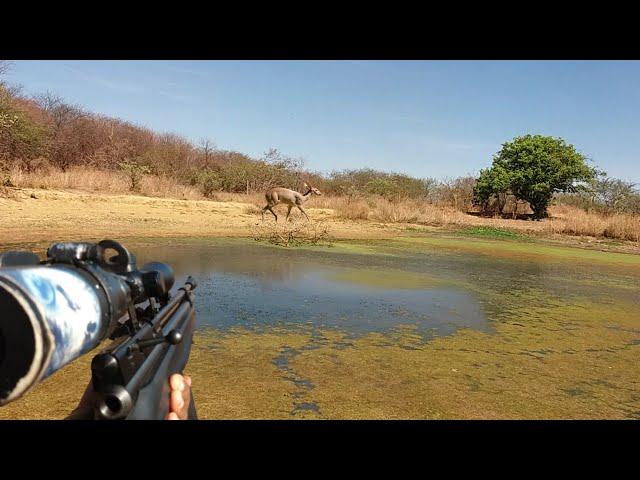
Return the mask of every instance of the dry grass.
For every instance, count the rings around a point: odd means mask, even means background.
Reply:
[[[204,197],[196,188],[178,183],[173,179],[167,177],[150,175],[145,175],[142,180],[140,186],[140,193],[148,196],[198,200]]]
[[[394,202],[386,200],[380,200],[372,213],[372,218],[384,223],[412,223],[435,226],[452,225],[461,225],[470,224],[471,220],[468,215],[461,212],[450,207],[443,207],[435,206],[426,202],[409,200]]]
[[[216,192],[215,196],[217,201],[228,202],[233,202],[248,203],[254,206],[260,210],[256,210],[257,214],[265,206],[266,202],[264,193],[252,193],[248,194],[240,193]]]
[[[564,205],[555,206],[550,209],[550,218],[540,222],[494,218],[481,218],[470,215],[450,207],[434,205],[423,201],[409,200],[393,201],[378,199],[373,206],[364,200],[348,201],[343,198],[333,198],[329,197],[324,200],[328,208],[333,208],[337,217],[350,220],[367,219],[384,223],[409,223],[433,226],[464,226],[489,225],[496,227],[541,233],[547,233],[617,239],[629,241],[640,242],[640,216],[635,215],[619,214],[606,216],[598,213],[590,213],[576,207]]]
[[[330,209],[334,218],[351,222],[370,221],[386,224],[408,223],[435,226],[470,226],[485,225],[543,234],[556,234],[617,239],[640,243],[640,216],[619,214],[607,216],[596,213],[589,213],[576,207],[564,205],[550,207],[550,218],[540,222],[476,217],[447,206],[434,205],[425,201],[407,200],[390,201],[383,198],[365,198],[342,196],[313,196],[306,205],[307,209]],[[74,167],[64,171],[48,168],[34,173],[16,169],[6,172],[5,177],[10,179],[10,185],[19,188],[31,188],[51,190],[76,190],[95,193],[131,194],[129,177],[123,172],[101,170],[89,167]],[[133,193],[154,197],[196,200],[205,200],[204,196],[197,188],[182,184],[173,178],[145,174],[141,181],[139,191]],[[247,204],[242,213],[259,216],[265,203],[264,194],[260,192],[248,194],[221,192],[216,192],[207,199],[222,202],[234,202]],[[2,188],[0,196],[7,198],[12,196],[12,189]]]
[[[544,222],[546,232],[557,233],[579,236],[590,236],[634,241],[640,243],[640,216],[623,214],[616,214],[607,216],[596,213],[590,213],[576,207],[565,205],[555,206],[552,211],[554,216]]]
[[[251,215],[261,215],[262,213],[262,209],[254,204],[249,204],[243,209],[243,213]]]
[[[130,181],[125,173],[117,171],[107,171],[84,166],[70,168],[65,171],[55,169],[33,172],[29,172],[19,169],[11,170],[8,174],[12,185],[19,188],[34,188],[50,190],[73,190],[122,194],[135,193],[155,197],[162,197],[184,199],[204,199],[203,195],[195,188],[178,183],[175,179],[153,175],[144,175],[140,183],[140,189],[136,192],[131,192]]]
[[[323,197],[321,203],[322,208],[329,208],[334,210],[335,215],[339,218],[350,220],[367,220],[371,211],[370,205],[363,199],[355,199],[348,197]]]
[[[471,217],[453,208],[437,206],[424,201],[406,199],[406,200],[391,201],[383,198],[365,200],[361,199],[349,199],[345,197],[326,197],[325,202],[325,208],[332,208],[338,218],[342,218],[350,220],[371,220],[383,223],[413,223],[436,226],[449,225],[470,224]]]
[[[84,167],[79,168],[71,168],[66,171],[56,170],[50,170],[33,172],[29,172],[19,169],[14,169],[10,171],[8,175],[13,185],[19,188],[62,189],[73,189],[87,191],[97,191],[115,193],[125,193],[129,191],[129,182],[126,175],[122,173],[95,169]]]

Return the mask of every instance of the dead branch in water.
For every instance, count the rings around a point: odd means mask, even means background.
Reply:
[[[252,233],[252,237],[257,241],[264,241],[276,245],[284,246],[317,245],[327,241],[328,244],[329,234],[328,227],[324,221],[308,221],[296,218],[290,221],[277,223],[268,221],[261,222],[254,226]]]

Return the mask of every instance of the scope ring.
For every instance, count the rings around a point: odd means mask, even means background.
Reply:
[[[126,273],[132,260],[131,254],[129,252],[123,245],[116,241],[112,240],[101,240],[96,246],[96,259],[101,266],[109,269],[117,273]],[[107,258],[105,256],[107,249],[112,249],[116,251],[118,255]]]

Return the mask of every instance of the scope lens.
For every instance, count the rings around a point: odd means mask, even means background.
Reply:
[[[4,285],[0,284],[0,404],[4,403],[15,389],[19,382],[29,376],[35,354],[35,348],[36,339],[33,329],[33,325],[27,313],[15,296],[6,289]]]

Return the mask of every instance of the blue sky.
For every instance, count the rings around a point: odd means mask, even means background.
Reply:
[[[232,149],[257,157],[272,147],[290,156],[304,158],[308,168],[325,172],[335,169],[367,167],[407,173],[415,176],[440,178],[474,174],[491,163],[491,158],[503,142],[527,132],[564,137],[612,176],[640,183],[640,61],[239,61],[15,61],[8,80],[22,85],[29,95],[49,90],[92,111],[122,118],[158,131],[178,133],[196,142],[204,136],[213,140],[218,148]]]

